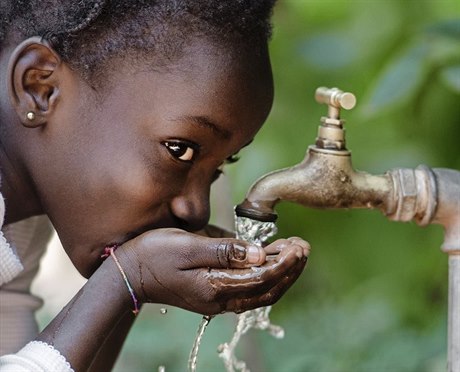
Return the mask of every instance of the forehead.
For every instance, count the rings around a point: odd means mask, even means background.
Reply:
[[[270,64],[266,47],[257,54],[246,51],[217,47],[210,43],[196,42],[188,46],[181,57],[169,66],[157,68],[153,67],[154,61],[144,60],[142,64],[127,68],[125,63],[116,74],[116,81],[107,97],[110,101],[115,101],[115,110],[123,111],[121,115],[133,114],[151,118],[162,118],[170,120],[181,117],[196,118],[200,126],[208,126],[212,131],[212,124],[216,123],[225,132],[237,132],[243,129],[254,128],[246,134],[253,136],[265,120],[270,110],[273,99],[273,85]]]

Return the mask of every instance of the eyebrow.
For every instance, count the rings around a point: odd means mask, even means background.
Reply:
[[[224,139],[228,139],[232,136],[231,132],[225,129],[218,125],[207,117],[205,116],[192,116],[186,115],[188,116],[183,116],[178,119],[188,121],[201,127],[209,129],[215,134],[219,137],[223,138]]]

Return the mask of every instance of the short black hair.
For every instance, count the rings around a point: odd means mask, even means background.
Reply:
[[[240,45],[249,46],[254,49],[266,45],[271,33],[270,19],[275,0],[0,0],[0,48],[7,38],[16,41],[32,36],[41,36],[51,42],[54,48],[67,63],[88,79],[92,79],[101,72],[101,66],[114,56],[135,53],[143,55],[156,55],[158,63],[166,63],[179,56],[184,47],[195,37],[204,37],[219,45]]]

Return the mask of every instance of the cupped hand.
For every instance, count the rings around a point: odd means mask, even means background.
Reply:
[[[298,278],[305,266],[310,248],[307,242],[299,238],[280,239],[263,248],[233,238],[212,238],[201,236],[176,229],[157,229],[143,234],[121,246],[117,251],[117,255],[140,301],[167,304],[202,314],[209,315],[225,312],[240,312],[275,303]]]

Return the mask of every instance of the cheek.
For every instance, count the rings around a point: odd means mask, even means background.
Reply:
[[[110,174],[110,181],[104,187],[100,184],[96,188],[93,193],[96,197],[94,204],[99,206],[98,210],[94,210],[94,216],[88,217],[97,220],[102,215],[105,221],[111,221],[110,225],[117,231],[129,230],[133,226],[137,228],[141,225],[155,224],[162,221],[158,221],[168,208],[168,202],[178,193],[178,185],[173,182],[169,174],[158,169],[147,169],[140,165],[131,165],[118,174]]]
[[[164,166],[153,166],[147,163],[137,156],[119,156],[113,155],[111,161],[99,159],[91,169],[82,169],[79,180],[59,184],[56,191],[60,196],[50,199],[48,207],[48,212],[62,238],[72,245],[83,239],[101,244],[117,237],[124,233],[137,229],[144,225],[156,224],[161,218],[167,208],[167,204],[180,188],[182,183],[175,181],[174,173],[166,171]]]
[[[185,181],[184,172],[177,169],[171,163],[160,158],[156,157],[155,163],[140,159],[136,161],[128,161],[124,163],[120,163],[119,171],[111,175],[111,183],[114,187],[114,193],[128,205],[132,204],[137,206],[140,210],[157,205],[166,203],[180,191]]]
[[[174,173],[161,171],[161,168],[155,168],[154,175],[141,166],[130,166],[119,174],[109,173],[100,175],[104,183],[94,182],[91,188],[86,190],[86,197],[69,213],[60,214],[61,218],[57,219],[56,226],[62,242],[70,258],[81,274],[87,277],[96,269],[101,262],[100,256],[105,245],[113,242],[126,240],[127,235],[149,226],[161,226],[165,223],[170,223],[168,200],[178,193],[178,183],[174,181]]]
[[[139,205],[157,204],[166,198],[170,190],[164,187],[162,181],[164,177],[160,174],[153,175],[143,167],[139,166],[128,166],[122,173],[112,180],[116,194],[120,196],[128,204],[132,203]]]

